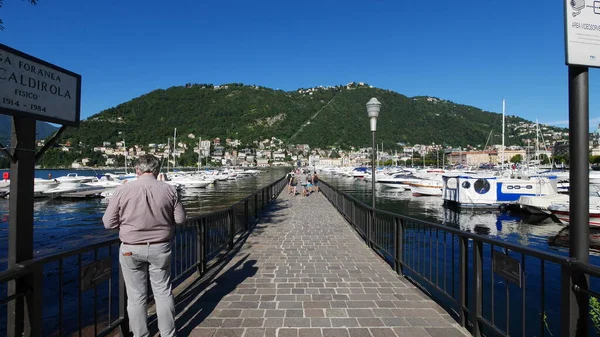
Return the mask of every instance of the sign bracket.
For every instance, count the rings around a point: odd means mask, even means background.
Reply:
[[[6,156],[7,156],[12,163],[16,163],[16,159],[6,148],[1,142],[0,145],[0,151]]]
[[[49,141],[45,143],[43,147],[35,154],[35,162],[36,164],[46,151],[53,145],[60,136],[66,129],[67,125],[62,125],[60,129],[53,135]]]

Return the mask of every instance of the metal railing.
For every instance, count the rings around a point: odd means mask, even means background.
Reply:
[[[409,279],[440,304],[464,327],[475,336],[600,336],[600,324],[600,268],[580,262],[568,257],[550,253],[398,214],[375,209],[323,181],[319,186],[322,192],[370,247],[379,255],[399,274]],[[579,321],[572,318],[581,317]]]
[[[27,261],[14,268],[0,273],[0,335],[6,332],[8,336],[106,336],[118,328],[122,335],[128,335],[127,304],[124,282],[119,267],[119,239],[111,239],[80,248]],[[278,196],[288,182],[282,178],[261,189],[226,209],[188,219],[185,224],[176,227],[172,240],[172,279],[174,288],[196,272],[201,276],[207,272],[209,264],[216,256],[230,251],[239,237],[251,229],[261,210]]]

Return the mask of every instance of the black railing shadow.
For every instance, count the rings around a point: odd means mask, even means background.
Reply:
[[[205,292],[202,296],[193,302],[177,320],[176,324],[179,328],[178,335],[185,336],[189,336],[194,329],[212,313],[215,308],[224,297],[233,291],[248,278],[254,276],[258,270],[258,267],[255,267],[256,260],[247,260],[249,254],[238,261],[225,272],[220,275],[210,284],[211,288]],[[198,289],[199,293],[203,289]]]

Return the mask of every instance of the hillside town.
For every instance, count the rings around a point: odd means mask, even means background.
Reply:
[[[90,158],[84,157],[72,162],[71,168],[80,169],[93,167],[98,168],[113,168],[122,167],[123,160],[130,161],[141,155],[153,154],[165,161],[164,165],[172,167],[181,166],[180,158],[186,153],[193,152],[197,157],[197,166],[262,167],[287,166],[291,165],[332,167],[339,166],[358,166],[371,164],[372,147],[350,147],[350,149],[332,148],[313,148],[308,144],[286,144],[283,140],[272,137],[255,141],[249,146],[242,146],[240,140],[227,138],[202,139],[191,133],[177,139],[172,137],[168,143],[126,144],[124,140],[113,143],[106,141],[93,147],[93,152],[100,153],[105,162],[92,165]],[[504,163],[522,163],[539,164],[550,159],[568,156],[568,132],[558,132],[534,123],[521,123],[513,127],[524,146],[505,146],[503,152],[501,144],[478,146],[455,147],[439,144],[413,144],[399,143],[390,145],[386,150],[386,144],[378,144],[375,149],[379,165],[423,165],[423,159],[428,158],[438,166],[454,166],[458,165],[475,166],[487,165],[491,166],[500,165],[504,157]],[[600,156],[600,124],[597,130],[591,134],[589,148],[591,156]],[[61,151],[78,151],[78,146],[66,142],[59,145]],[[39,140],[37,146],[44,146],[44,140]],[[390,151],[389,148],[402,149]],[[175,139],[176,145],[170,142]],[[527,137],[533,134],[537,136]]]

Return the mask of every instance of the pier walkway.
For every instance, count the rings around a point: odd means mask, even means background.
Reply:
[[[289,195],[285,189],[278,198],[266,208],[256,227],[241,243],[236,254],[202,281],[178,295],[177,322],[180,336],[262,336],[297,337],[322,336],[326,337],[349,336],[470,336],[442,308],[408,281],[399,276],[358,237],[345,220],[321,193],[314,193],[308,197]]]

